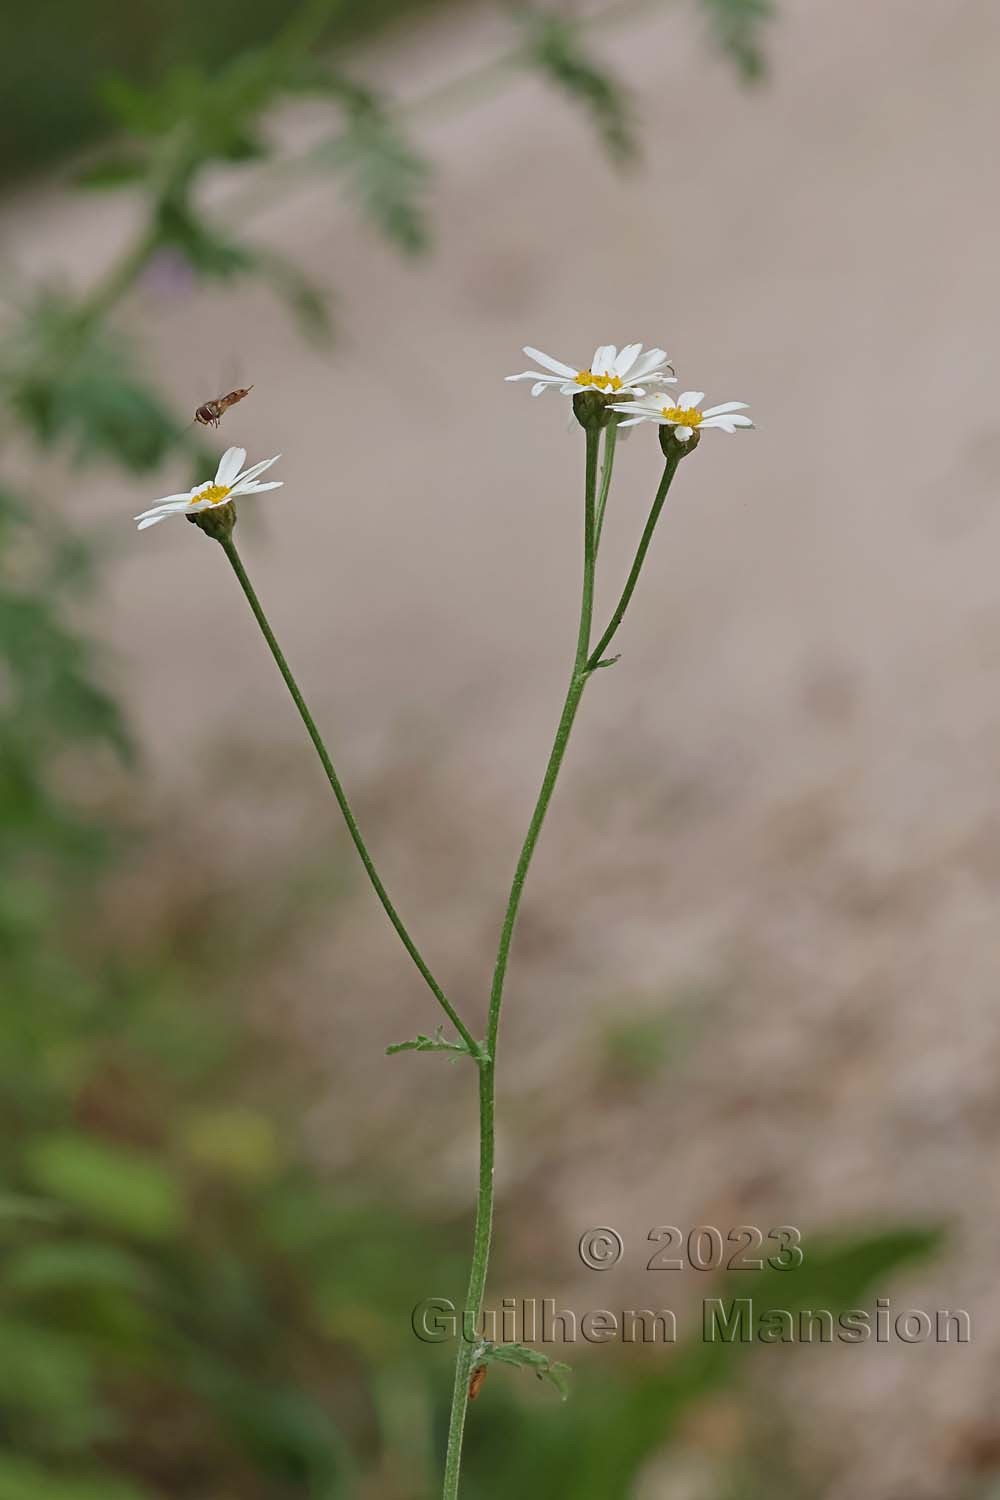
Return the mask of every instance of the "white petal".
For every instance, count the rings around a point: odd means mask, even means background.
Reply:
[[[282,456],[280,453],[267,460],[262,461],[250,467],[245,471],[237,475],[235,482],[231,480],[226,482],[235,487],[255,478],[273,465]]]
[[[138,522],[137,530],[141,531],[153,526],[164,519],[166,519],[169,512],[164,512],[154,515],[145,517]]]
[[[673,428],[675,438],[679,441],[685,443],[689,440],[692,435],[693,429],[687,426],[679,425]]]
[[[649,350],[637,360],[634,367],[630,372],[630,377],[634,379],[641,379],[650,374],[667,362],[666,351],[659,348],[654,348]]]
[[[619,423],[619,428],[629,428],[649,420],[648,416],[644,415],[639,415],[623,421]]]
[[[605,346],[599,346],[594,355],[590,370],[595,375],[612,374],[616,353],[616,348],[613,344]]]
[[[167,503],[161,502],[134,517],[134,519],[139,520],[152,515],[167,515],[184,511],[190,503],[189,497],[184,497],[176,501]]]
[[[153,502],[151,509],[164,505],[179,503],[186,503],[193,492],[189,491],[168,496]]]
[[[576,376],[577,370],[564,363],[557,360],[537,349],[530,346],[524,346],[523,351],[528,357],[534,360],[545,369],[566,378],[572,378]]]
[[[225,451],[220,459],[216,474],[214,484],[222,486],[230,486],[246,459],[246,450],[239,447],[230,447]]]
[[[535,382],[531,389],[531,396],[536,398],[542,394],[545,390],[549,388],[550,382],[543,380]]]
[[[752,428],[754,425],[751,419],[740,414],[734,414],[730,413],[705,419],[702,423],[701,427],[716,427],[729,432],[734,432],[739,428]]]
[[[551,384],[556,384],[567,377],[564,375],[546,375],[540,377],[538,371],[530,370],[505,377],[505,381],[514,381],[512,382],[527,380],[538,381],[539,379]],[[576,371],[571,371],[570,375],[575,377]]]
[[[642,350],[642,343],[634,343],[623,347],[618,354],[614,364],[614,373],[623,378],[628,374],[632,373],[632,367]]]
[[[676,404],[682,408],[696,407],[704,398],[705,393],[702,391],[686,391],[679,394],[676,398]]]
[[[703,416],[707,418],[715,415],[719,415],[728,412],[739,411],[748,409],[748,403],[734,401],[726,402],[704,409]]]
[[[284,481],[261,482],[256,480],[251,480],[247,484],[234,487],[231,494],[235,496],[246,494],[256,494],[284,486]]]

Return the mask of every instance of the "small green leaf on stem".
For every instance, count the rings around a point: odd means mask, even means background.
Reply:
[[[619,653],[613,656],[601,659],[595,662],[591,670],[595,671],[599,669],[609,667],[617,663],[621,658],[621,654]]]
[[[443,1034],[443,1025],[437,1027],[433,1036],[419,1034],[416,1038],[401,1043],[389,1045],[386,1049],[387,1056],[407,1051],[434,1052],[446,1052],[468,1054],[470,1050],[462,1039],[454,1040],[446,1039]]]
[[[563,1361],[552,1361],[547,1354],[518,1343],[500,1344],[485,1341],[476,1349],[476,1364],[484,1366],[490,1363],[503,1363],[519,1368],[530,1368],[539,1379],[549,1382],[558,1392],[563,1401],[568,1396],[568,1377],[571,1367]]]

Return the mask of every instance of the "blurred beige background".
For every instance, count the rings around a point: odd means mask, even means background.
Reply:
[[[240,523],[246,561],[361,810],[391,890],[449,989],[468,1010],[482,1012],[502,902],[556,718],[574,641],[583,443],[565,431],[563,403],[502,384],[527,342],[583,364],[598,341],[664,343],[686,385],[751,402],[758,432],[707,436],[679,479],[619,643],[623,660],[592,682],[524,904],[504,1016],[499,1183],[504,1265],[530,1267],[530,1283],[494,1287],[610,1306],[659,1295],[622,1269],[597,1280],[574,1257],[587,1224],[615,1224],[639,1262],[654,1223],[795,1222],[803,1231],[897,1221],[949,1224],[949,1253],[891,1290],[901,1304],[969,1308],[972,1345],[761,1352],[762,1396],[798,1391],[801,1432],[832,1497],[947,1496],[971,1426],[995,1422],[1000,1302],[994,1279],[1000,1127],[997,909],[1000,902],[1000,431],[994,399],[1000,218],[994,183],[1000,29],[988,0],[786,0],[770,38],[772,79],[761,91],[742,90],[682,7],[654,7],[603,33],[602,45],[636,90],[648,147],[641,169],[616,178],[573,109],[525,78],[415,119],[437,163],[434,258],[403,266],[315,182],[270,203],[262,180],[259,230],[323,279],[345,284],[335,359],[309,351],[263,295],[149,287],[132,309],[177,400],[190,406],[236,379],[257,385],[220,434],[260,457],[281,450],[284,487]],[[169,473],[149,496],[82,478],[66,503],[116,523],[122,540],[101,623],[144,734],[149,789],[175,815],[176,837],[134,892],[140,903],[193,867],[270,872],[308,841],[346,840],[280,684],[220,557],[185,525],[129,536],[128,517],[180,481]],[[316,922],[294,965],[261,975],[253,1005],[294,1028],[325,1075],[327,1102],[312,1129],[318,1150],[341,1163],[392,1150],[401,1182],[458,1210],[472,1190],[474,1124],[471,1082],[440,1058],[384,1058],[382,1047],[438,1020],[359,878],[345,920]],[[93,207],[40,188],[6,208],[8,238],[22,258],[91,278],[127,231],[128,206]],[[495,22],[471,4],[379,46],[363,65],[414,100],[491,52]],[[655,438],[640,430],[621,453],[608,521],[598,614],[614,602],[659,471]],[[607,1027],[673,1016],[669,1066],[621,1086],[604,1064]],[[649,1478],[649,1498],[711,1494],[711,1476],[676,1465]],[[283,122],[291,139],[309,136],[306,110]]]

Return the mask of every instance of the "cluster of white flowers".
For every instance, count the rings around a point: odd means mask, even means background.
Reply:
[[[617,350],[615,345],[599,346],[587,368],[576,368],[527,345],[523,352],[541,368],[506,377],[510,381],[532,380],[531,396],[539,396],[552,386],[568,397],[591,390],[616,399],[607,403],[612,410],[623,415],[622,428],[649,422],[671,427],[678,442],[687,443],[695,431],[714,427],[729,432],[754,426],[746,414],[747,403],[730,401],[703,409],[704,392],[691,390],[675,395],[664,388],[678,383],[665,351],[657,347],[643,352],[643,344],[635,343]]]
[[[703,409],[704,392],[689,390],[676,395],[666,388],[678,383],[665,350],[655,347],[644,351],[642,343],[630,343],[619,350],[613,345],[599,346],[585,369],[560,361],[529,345],[523,352],[541,368],[506,377],[510,381],[532,381],[531,394],[536,397],[553,387],[571,398],[581,393],[598,393],[606,398],[609,408],[620,415],[620,426],[626,428],[647,422],[670,427],[676,440],[686,444],[695,432],[715,427],[730,433],[753,426],[745,403],[730,401]],[[280,454],[243,470],[247,454],[242,447],[229,447],[221,457],[214,480],[206,481],[190,491],[165,497],[134,518],[142,531],[173,515],[193,516],[231,502],[235,497],[281,488],[282,481],[259,482],[259,477],[279,459]]]
[[[556,387],[565,395],[595,390],[605,394],[626,395],[644,395],[646,386],[676,383],[672,367],[664,350],[657,348],[650,349],[643,355],[643,344],[638,343],[624,346],[619,352],[613,344],[598,347],[589,366],[583,369],[566,364],[528,345],[522,350],[528,357],[543,367],[543,371],[531,370],[505,378],[509,381],[533,381],[531,395],[538,398],[547,388]]]

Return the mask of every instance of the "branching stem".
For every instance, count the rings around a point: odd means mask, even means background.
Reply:
[[[220,543],[233,569],[320,760],[352,840],[374,890],[393,927],[414,964],[477,1063],[481,1063],[482,1050],[437,982],[398,913],[376,869],[333,763],[318,729],[254,590],[232,538]]]

